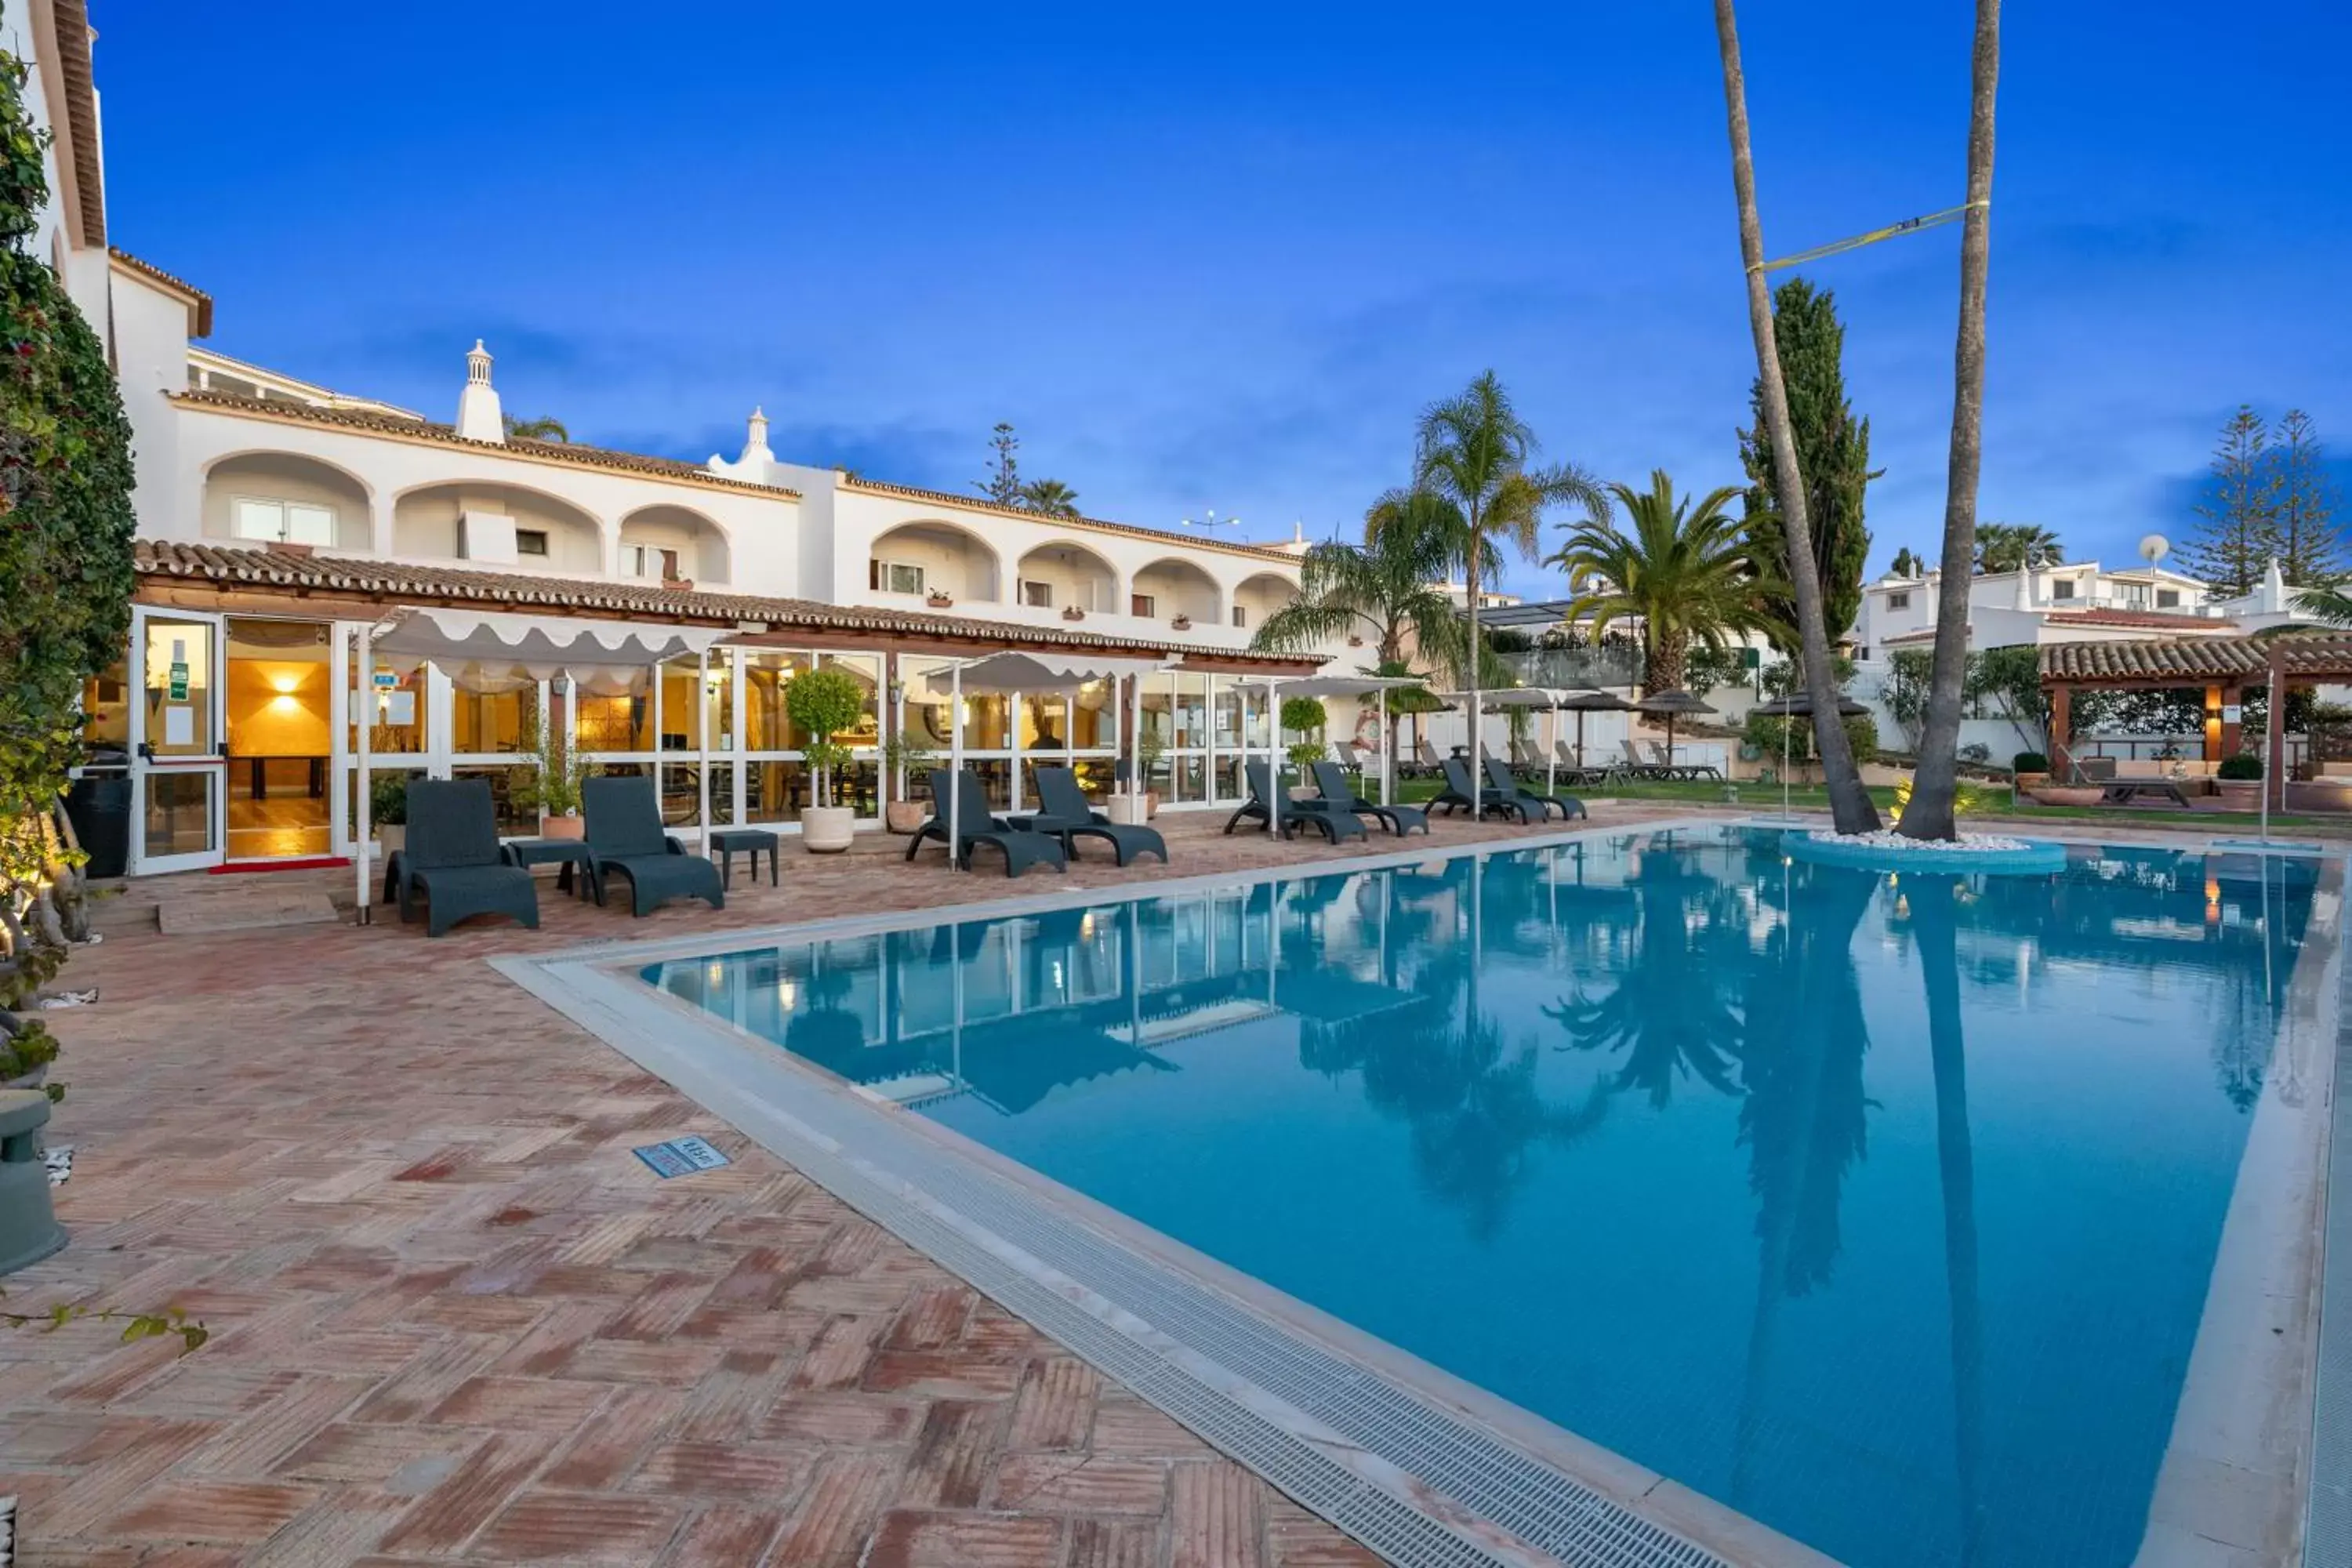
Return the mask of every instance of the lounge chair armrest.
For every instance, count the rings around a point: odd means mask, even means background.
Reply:
[[[665,844],[668,854],[675,855],[683,855],[687,853],[684,843],[678,837],[665,835]]]

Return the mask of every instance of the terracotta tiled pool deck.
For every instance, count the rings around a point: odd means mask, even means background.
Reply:
[[[1217,818],[1165,816],[1175,864],[1116,870],[1097,856],[1068,875],[959,877],[877,839],[835,859],[785,851],[782,888],[737,879],[723,914],[680,903],[641,921],[562,898],[542,872],[541,931],[485,923],[428,942],[420,925],[336,923],[161,936],[158,900],[351,892],[350,870],[144,880],[105,903],[102,944],[76,956],[67,983],[101,988],[99,1005],[50,1016],[66,1046],[52,1144],[75,1148],[73,1177],[58,1194],[71,1247],[6,1282],[14,1310],[68,1300],[186,1308],[215,1336],[184,1359],[173,1341],[118,1347],[101,1326],[0,1335],[0,1490],[24,1500],[23,1565],[590,1563],[1076,1568],[1332,1568],[1372,1556],[490,970],[491,955],[1244,868],[1339,862],[1394,843],[1349,849],[1216,834]],[[735,1157],[727,1169],[663,1183],[630,1150],[693,1131]],[[1595,825],[1677,815],[1656,801],[1598,805]],[[1525,829],[1441,824],[1435,844],[1526,836]]]

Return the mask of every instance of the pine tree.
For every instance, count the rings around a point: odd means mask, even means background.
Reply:
[[[1024,487],[1018,474],[1016,453],[1019,442],[1011,423],[1000,422],[994,426],[990,444],[994,458],[985,479],[975,482],[974,488],[996,505],[1018,509],[1024,506]]]
[[[1869,421],[1855,419],[1846,398],[1842,372],[1843,326],[1836,316],[1832,294],[1796,277],[1774,292],[1774,333],[1780,357],[1828,632],[1833,643],[1852,627],[1858,613],[1870,536],[1864,521],[1864,491],[1869,479]],[[1752,427],[1738,432],[1741,462],[1749,480],[1745,523],[1753,557],[1784,571],[1789,555],[1774,496],[1775,471],[1771,446],[1763,437],[1761,379],[1751,389]],[[1765,598],[1774,620],[1790,630],[1775,636],[1793,639],[1796,620],[1793,598],[1780,593]]]
[[[2305,410],[2288,410],[2277,426],[2277,444],[2272,448],[2273,479],[2275,486],[2273,521],[2284,576],[2291,585],[2324,585],[2344,577],[2347,569],[2347,543],[2335,516],[2336,495],[2324,467],[2324,454],[2314,420]]]
[[[2211,464],[2205,500],[2195,509],[2200,519],[2180,548],[2180,568],[2205,582],[2212,592],[2224,596],[2249,594],[2265,574],[2270,561],[2279,551],[2276,509],[2278,475],[2270,456],[2269,431],[2250,405],[2242,405],[2224,425]]]

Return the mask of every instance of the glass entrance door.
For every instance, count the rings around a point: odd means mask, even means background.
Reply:
[[[332,853],[331,767],[336,666],[330,626],[325,623],[232,616],[226,621],[225,640],[226,850],[230,860],[257,860],[323,857]]]
[[[132,652],[139,695],[131,709],[132,773],[131,856],[133,869],[142,875],[218,865],[225,854],[225,733],[220,671],[223,627],[219,616],[139,608],[133,613]]]

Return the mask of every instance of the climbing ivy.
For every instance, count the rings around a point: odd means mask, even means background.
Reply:
[[[104,348],[46,262],[28,249],[47,195],[42,160],[50,136],[32,125],[22,104],[26,67],[0,50],[0,1029],[14,1030],[6,1013],[56,970],[68,937],[79,931],[79,855],[60,834],[58,806],[69,770],[81,757],[80,697],[84,682],[120,656],[128,629],[134,521],[130,431]]]

